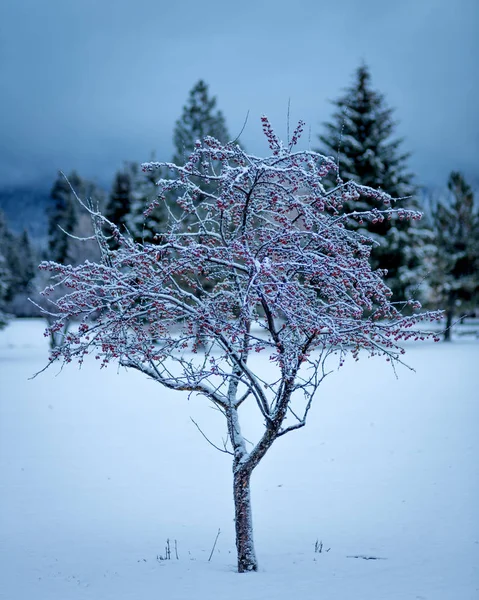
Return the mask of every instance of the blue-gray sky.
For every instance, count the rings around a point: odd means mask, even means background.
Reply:
[[[479,2],[475,0],[255,0],[229,1],[97,0],[3,0],[0,9],[0,186],[53,180],[57,169],[77,169],[81,175],[106,183],[124,160],[148,160],[155,149],[157,159],[171,159],[173,126],[193,84],[201,77],[207,82],[227,120],[232,136],[240,132],[247,110],[250,118],[241,139],[249,151],[259,154],[266,149],[259,122],[260,114],[267,113],[280,136],[286,136],[288,99],[291,103],[291,122],[303,118],[311,128],[312,146],[333,109],[328,101],[340,95],[362,59],[371,67],[373,86],[385,94],[389,105],[396,108],[397,133],[405,138],[403,149],[413,151],[409,166],[417,175],[417,183],[443,185],[451,169],[459,169],[476,179],[479,174],[479,119],[477,110],[479,93]]]

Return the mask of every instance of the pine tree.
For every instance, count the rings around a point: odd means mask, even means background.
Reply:
[[[9,272],[8,266],[5,258],[0,249],[0,330],[7,324],[7,316],[5,312],[5,303],[8,286]]]
[[[48,242],[49,258],[54,261],[63,264],[67,262],[68,257],[70,237],[64,232],[73,233],[77,221],[72,188],[78,190],[81,183],[79,176],[74,172],[69,175],[68,182],[61,173],[56,180],[51,191],[50,195],[52,202],[48,216]]]
[[[228,132],[224,115],[220,110],[216,110],[216,97],[210,97],[208,93],[208,86],[203,80],[199,80],[191,90],[187,103],[183,108],[183,112],[175,127],[173,139],[176,151],[172,161],[178,164],[185,161],[187,157],[194,149],[197,141],[202,142],[206,135],[212,137],[224,145],[231,139]],[[197,178],[193,178],[198,185],[203,184],[203,190],[208,193],[215,193],[216,185],[211,181],[207,187]],[[200,274],[200,280],[205,287],[212,286],[212,282],[208,282],[207,278]],[[194,204],[199,205],[206,197],[202,194],[198,194]],[[202,334],[198,329],[198,346],[203,345]],[[198,169],[203,172],[209,167],[205,164],[198,164]],[[194,294],[200,299],[202,293],[198,287]],[[189,226],[191,219],[184,219],[183,226]],[[166,175],[163,170],[162,176]],[[170,203],[167,197],[166,201]]]
[[[7,321],[7,316],[5,311],[6,307],[6,303],[10,294],[12,283],[12,274],[7,255],[8,248],[11,244],[10,232],[9,232],[3,212],[0,209],[0,329],[6,325]]]
[[[3,211],[0,215],[0,253],[4,259],[3,294],[4,299],[8,304],[20,290],[20,286],[22,281],[22,266],[19,254],[19,245],[18,240],[8,227]]]
[[[87,260],[91,262],[100,259],[100,252],[97,244],[92,237],[94,233],[90,216],[87,211],[81,209],[78,199],[86,205],[96,210],[103,208],[103,195],[94,184],[79,177],[75,171],[66,178],[60,173],[54,184],[50,196],[53,203],[48,211],[48,259],[63,264],[70,263],[76,265],[83,263]],[[69,328],[69,322],[65,321],[63,329],[54,333],[50,337],[50,347],[54,348],[61,343]],[[56,294],[63,292],[63,289],[56,289]],[[86,243],[82,242],[86,239],[91,239]],[[51,317],[46,316],[47,323]]]
[[[208,86],[203,80],[199,80],[190,91],[187,103],[183,108],[182,116],[176,123],[173,138],[175,148],[174,163],[184,162],[190,153],[195,149],[195,145],[198,141],[202,142],[206,136],[213,137],[224,145],[231,139],[228,132],[225,119],[221,111],[216,110],[216,97],[209,97]],[[207,193],[215,193],[215,183],[210,183],[207,189],[203,188]],[[201,173],[207,169],[207,164],[200,164],[195,166]],[[167,205],[175,205],[175,197],[166,197]],[[203,195],[199,194],[195,200],[198,206],[204,199]],[[164,169],[157,175],[168,178],[168,173]],[[196,178],[198,185],[203,182]]]
[[[476,306],[479,301],[479,210],[475,205],[473,192],[460,172],[451,172],[448,182],[448,189],[451,195],[449,203],[438,203],[434,215],[434,224],[436,249],[433,273],[431,279],[432,286],[436,296],[435,299],[439,306],[446,309],[446,321],[445,340],[450,340],[450,328],[453,322],[455,311],[459,308],[463,311]]]
[[[3,329],[7,323],[8,319],[4,309],[5,299],[7,287],[8,270],[5,258],[0,252],[0,329]]]
[[[154,172],[147,171],[143,172],[137,163],[129,163],[127,168],[131,179],[131,198],[130,211],[126,219],[126,227],[136,241],[150,243],[154,242],[154,237],[163,231],[167,218],[167,212],[163,203],[157,201],[157,195],[158,189],[155,182],[162,176],[158,171]],[[149,206],[155,202],[154,209],[145,214]]]
[[[123,230],[127,222],[127,217],[131,210],[132,182],[131,174],[127,168],[116,173],[112,188],[105,211],[105,216],[122,230]]]
[[[193,151],[196,141],[201,140],[206,136],[211,136],[217,139],[222,143],[226,143],[230,138],[226,125],[225,119],[221,111],[216,110],[216,97],[210,97],[208,93],[208,86],[203,80],[199,80],[190,91],[187,103],[183,108],[182,116],[176,122],[173,138],[175,149],[175,154],[173,158],[173,163],[183,162],[188,154]]]
[[[36,273],[36,265],[34,255],[27,232],[25,231],[19,236],[15,235],[8,227],[4,214],[0,210],[0,314],[0,322],[5,324],[5,312],[18,316],[26,316],[30,308],[27,298],[33,287],[32,283]]]
[[[48,211],[48,244],[49,258],[63,264],[67,262],[78,264],[86,260],[96,260],[99,255],[98,247],[94,241],[86,245],[70,236],[68,234],[81,238],[87,238],[93,236],[93,230],[89,214],[81,208],[77,198],[95,210],[103,207],[103,194],[95,184],[80,177],[75,171],[66,178],[60,173],[54,184],[50,195],[52,203]]]
[[[17,253],[19,258],[20,268],[18,275],[19,283],[19,291],[23,293],[28,293],[31,289],[32,283],[36,273],[36,265],[38,264],[33,249],[31,245],[29,236],[27,231],[25,229],[18,239]]]
[[[409,154],[399,151],[403,140],[393,138],[396,124],[392,117],[393,110],[387,106],[383,95],[371,88],[371,77],[367,65],[361,65],[356,71],[353,83],[339,99],[333,102],[336,107],[332,122],[325,124],[326,134],[318,136],[322,144],[321,154],[337,156],[339,147],[340,176],[343,181],[353,180],[358,183],[380,189],[396,199],[402,198],[398,206],[410,209],[418,208],[412,199],[403,199],[415,193],[411,175],[407,170],[406,164]],[[423,275],[422,262],[422,251],[431,234],[420,227],[407,221],[384,221],[380,223],[357,224],[358,229],[364,229],[381,244],[374,248],[371,255],[372,267],[388,270],[386,281],[393,291],[395,300],[402,300],[411,293],[411,287],[419,283]],[[343,209],[347,212],[369,210],[381,207],[375,199],[362,196],[358,201],[346,203]]]
[[[28,299],[30,295],[34,290],[33,282],[36,274],[37,261],[26,230],[18,236],[12,233],[7,227],[4,219],[0,217],[0,289],[0,306],[3,300],[3,309],[13,315],[21,317],[31,316],[36,311]]]
[[[173,192],[169,193],[157,202],[157,189],[156,182],[161,178],[168,178],[169,174],[167,169],[163,168],[156,171],[143,173],[134,163],[129,166],[132,178],[132,197],[130,214],[127,219],[127,225],[134,238],[139,241],[154,243],[164,231],[168,213],[167,206],[180,216]],[[200,79],[191,89],[187,102],[180,117],[176,122],[173,137],[175,149],[173,162],[184,162],[185,158],[194,150],[197,140],[201,140],[206,136],[211,136],[225,144],[229,139],[225,119],[221,111],[216,110],[216,98],[209,96],[207,84]],[[201,202],[202,197],[198,197],[197,202]]]

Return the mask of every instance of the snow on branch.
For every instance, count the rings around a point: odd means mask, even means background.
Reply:
[[[102,262],[73,266],[44,262],[41,266],[69,291],[51,300],[57,319],[47,333],[61,331],[65,318],[78,322],[78,327],[66,334],[62,344],[52,351],[50,361],[81,362],[91,352],[104,368],[112,361],[141,371],[169,388],[203,394],[223,410],[235,409],[248,398],[255,400],[267,427],[277,436],[304,425],[314,394],[324,376],[323,358],[337,352],[341,362],[348,353],[357,359],[362,351],[398,362],[403,354],[400,341],[432,336],[415,330],[419,322],[438,318],[439,312],[403,316],[395,306],[381,271],[372,271],[368,259],[373,241],[348,228],[348,220],[419,219],[418,212],[391,208],[392,198],[383,192],[348,182],[326,193],[322,181],[332,171],[338,171],[333,160],[315,152],[294,149],[305,124],[300,123],[287,146],[278,139],[266,117],[261,121],[272,153],[264,159],[248,154],[235,143],[223,144],[209,136],[197,144],[185,164],[145,163],[142,169],[171,174],[158,181],[158,198],[145,208],[146,216],[164,202],[171,219],[155,237],[159,244],[135,242],[97,212],[86,207],[95,223],[94,233],[103,252]],[[232,417],[228,426],[234,454],[259,458],[270,442],[265,437],[248,455]],[[380,200],[385,208],[346,214],[341,208],[362,195]],[[265,351],[278,373],[275,381],[264,380],[251,356]],[[292,407],[299,394],[306,398],[301,415]],[[115,236],[115,250],[109,246],[109,234]],[[293,425],[283,425],[288,415],[296,420]]]

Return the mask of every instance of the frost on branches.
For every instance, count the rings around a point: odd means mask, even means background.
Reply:
[[[168,198],[176,197],[176,204],[164,206],[169,215],[169,224],[155,236],[154,243],[136,243],[98,212],[90,212],[103,259],[99,264],[87,262],[76,267],[47,262],[40,267],[53,273],[56,282],[46,293],[63,284],[70,292],[52,302],[57,320],[48,333],[61,330],[65,320],[77,320],[78,328],[65,336],[63,344],[53,350],[50,361],[81,362],[92,353],[104,368],[112,361],[140,371],[168,388],[204,395],[224,414],[229,438],[224,450],[232,455],[238,568],[240,572],[258,569],[253,542],[249,485],[251,473],[276,439],[304,425],[313,399],[326,372],[324,362],[330,353],[337,353],[341,365],[347,352],[357,359],[361,350],[397,363],[403,354],[399,341],[428,335],[413,330],[418,321],[437,317],[433,313],[405,317],[395,308],[381,271],[372,271],[368,259],[373,243],[366,237],[345,227],[346,219],[377,222],[386,219],[419,219],[418,212],[389,209],[391,198],[384,193],[347,181],[326,192],[321,180],[338,169],[332,160],[312,151],[295,151],[304,123],[299,124],[288,145],[281,144],[265,116],[261,120],[272,154],[264,159],[249,155],[233,143],[224,145],[210,136],[199,142],[183,167],[168,163],[145,163],[143,170],[168,169],[172,177],[158,181],[158,199],[144,209],[146,217]],[[240,427],[240,406],[246,402],[256,403],[265,430],[252,449],[247,448]],[[385,209],[345,214],[340,211],[345,202],[353,202],[362,194],[382,201]],[[276,369],[276,378],[266,381],[253,359],[258,352],[266,352]],[[105,232],[115,237],[117,249],[111,250]]]

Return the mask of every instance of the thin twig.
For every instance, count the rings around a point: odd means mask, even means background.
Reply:
[[[288,148],[290,145],[290,112],[291,98],[288,98],[287,118],[287,138]]]
[[[201,429],[199,426],[191,416],[190,418],[193,423],[197,428],[201,434],[211,446],[223,453],[226,453],[233,456],[233,453],[225,449],[223,449],[214,444],[205,434]]]
[[[338,177],[340,177],[340,153],[342,142],[343,134],[345,126],[345,119],[348,113],[348,107],[346,107],[344,112],[344,116],[338,142],[337,157]]]
[[[233,140],[232,139],[232,143],[236,143],[240,137],[244,130],[246,126],[249,116],[249,109],[248,109],[243,125],[241,130],[237,137]]]
[[[218,538],[221,532],[221,531],[219,528],[215,539],[214,544],[209,557],[208,562],[210,562],[214,552]]]

